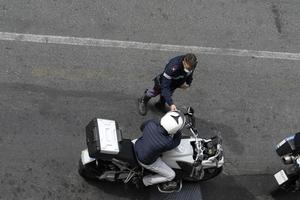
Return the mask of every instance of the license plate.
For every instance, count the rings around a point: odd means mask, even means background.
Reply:
[[[282,171],[277,172],[274,176],[278,184],[278,185],[282,185],[284,183],[288,180],[288,178],[285,172],[283,171],[285,170],[280,170]]]

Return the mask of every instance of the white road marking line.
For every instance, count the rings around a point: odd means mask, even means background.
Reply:
[[[204,47],[196,46],[190,46],[176,45],[153,43],[149,43],[130,41],[111,40],[105,39],[84,38],[78,37],[71,37],[48,35],[22,34],[18,33],[0,32],[0,40],[9,41],[17,41],[50,44],[78,45],[83,46],[109,47],[118,48],[141,49],[144,50],[170,51],[171,52],[189,52],[197,54],[229,55],[232,56],[254,57],[259,58],[284,59],[287,60],[300,60],[300,53],[277,52],[265,51],[261,51],[241,49],[221,48]]]

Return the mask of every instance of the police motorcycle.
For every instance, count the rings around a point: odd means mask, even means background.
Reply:
[[[288,137],[281,141],[281,142],[277,144],[276,151],[279,156],[280,156],[282,160],[285,165],[288,165],[288,167],[279,171],[275,174],[274,173],[274,177],[277,183],[280,188],[289,191],[295,191],[300,190],[300,132]]]
[[[125,139],[122,136],[122,132],[116,121],[106,119],[94,118],[86,127],[86,135],[87,149],[82,151],[78,170],[80,175],[87,180],[102,180],[114,182],[122,182],[126,184],[132,183],[138,188],[143,176],[153,173],[140,166],[136,158],[134,148],[134,142],[137,140]],[[224,161],[221,136],[217,135],[208,139],[200,138],[195,127],[195,119],[193,115],[194,111],[190,106],[183,112],[186,117],[186,121],[185,128],[187,128],[191,135],[189,136],[183,135],[180,144],[175,148],[169,151],[163,153],[161,157],[163,161],[175,171],[176,175],[176,180],[179,180],[180,187],[177,192],[181,190],[182,186],[182,180],[195,182],[198,181],[204,181],[215,177],[222,172]],[[160,188],[157,189],[161,192]]]

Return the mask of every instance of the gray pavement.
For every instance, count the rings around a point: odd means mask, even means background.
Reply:
[[[123,129],[126,137],[139,137],[139,125],[146,119],[157,117],[161,114],[152,108],[146,117],[139,116],[136,109],[136,100],[146,88],[152,86],[152,78],[162,71],[168,59],[181,53],[81,46],[75,46],[5,41],[0,41],[0,157],[2,161],[0,169],[0,199],[138,199],[142,197],[151,198],[151,191],[141,192],[108,183],[102,184],[85,182],[77,173],[77,164],[81,150],[85,148],[85,138],[84,127],[92,117],[99,117],[117,120]],[[9,32],[71,36],[135,41],[182,45],[194,45],[212,47],[291,52],[300,52],[299,19],[300,2],[296,1],[258,1],[254,0],[210,1],[191,1],[187,2],[171,1],[74,1],[69,0],[51,1],[30,0],[22,2],[14,0],[0,0],[0,32]],[[187,91],[176,91],[174,99],[179,106],[190,105],[195,108],[199,132],[204,136],[210,136],[220,131],[224,139],[225,161],[224,175],[206,183],[200,183],[203,199],[226,197],[241,194],[235,199],[290,199],[300,194],[271,193],[271,174],[278,171],[282,166],[274,151],[277,142],[300,129],[299,118],[300,83],[299,78],[299,61],[294,61],[211,55],[201,55],[192,87]],[[255,182],[261,183],[259,188]]]

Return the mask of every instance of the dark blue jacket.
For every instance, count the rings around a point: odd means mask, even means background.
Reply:
[[[141,137],[136,141],[134,149],[135,149],[136,154],[139,161],[146,165],[149,165],[153,163],[160,157],[163,152],[170,150],[176,147],[180,144],[181,136],[181,132],[176,133],[173,137],[167,133],[165,129],[161,126],[158,120],[152,120],[154,119],[144,122],[141,126],[141,130],[143,133],[142,137]]]
[[[193,78],[193,72],[189,73],[184,72],[184,67],[182,63],[183,59],[184,59],[184,55],[181,56],[178,56],[174,58],[172,58],[166,66],[164,71],[160,76],[161,95],[163,96],[169,106],[173,104],[172,95],[173,91],[180,86],[185,83],[189,85],[191,85]]]

